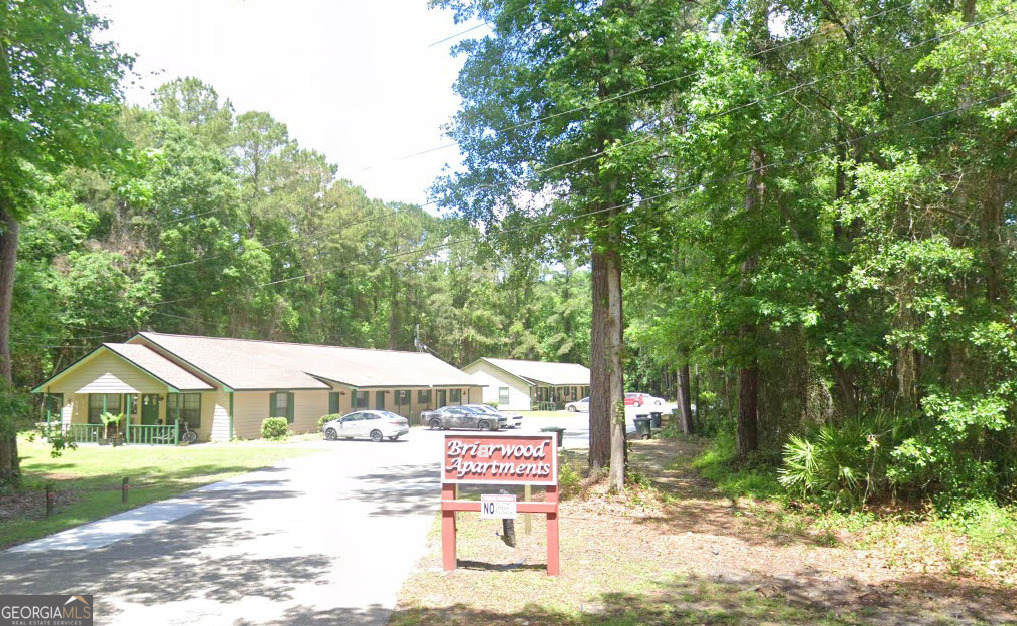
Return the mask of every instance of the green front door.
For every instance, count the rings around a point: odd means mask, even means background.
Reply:
[[[159,409],[160,399],[158,394],[144,394],[141,401],[142,405],[141,412],[141,423],[147,425],[154,425],[158,423],[159,417]]]
[[[385,410],[385,391],[380,390],[376,392],[376,410]]]

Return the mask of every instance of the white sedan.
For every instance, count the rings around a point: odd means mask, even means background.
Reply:
[[[573,412],[578,412],[580,411],[585,412],[589,412],[589,397],[585,397],[580,400],[572,402],[567,403],[565,406],[566,410]]]
[[[344,415],[337,419],[325,422],[322,427],[324,438],[328,440],[335,440],[339,438],[351,439],[355,437],[368,437],[375,441],[381,441],[386,437],[392,441],[409,432],[408,420],[404,417],[394,413],[382,410],[363,410]]]

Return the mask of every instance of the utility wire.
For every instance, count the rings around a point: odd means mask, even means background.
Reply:
[[[429,48],[453,39],[483,27],[492,25],[490,23],[485,21],[472,27],[453,34],[428,44]]]
[[[806,157],[825,152],[835,147],[849,145],[864,139],[879,136],[891,131],[973,108],[980,105],[1010,97],[1012,94],[1006,93],[928,115],[842,141],[830,142],[818,148],[799,154],[792,158],[713,177],[705,181],[698,181],[657,194],[643,197],[577,215],[559,216],[555,222],[555,226],[638,205],[710,184],[714,184],[783,166],[803,162]],[[412,255],[425,255],[441,250],[468,243],[475,243],[477,238],[472,237],[454,240],[428,247],[381,256],[373,261],[378,263]],[[256,289],[308,278],[332,272],[334,267],[256,285]],[[525,231],[537,227],[537,224],[528,224],[499,231],[497,237],[507,233]],[[159,304],[164,304],[195,299],[188,298]],[[357,263],[356,266],[371,267],[363,263]],[[480,239],[490,239],[482,235]]]
[[[821,83],[827,80],[868,67],[867,62],[863,61],[853,66],[800,83],[779,92],[760,97],[756,99],[722,111],[711,113],[695,119],[692,124],[685,126],[679,135],[688,134],[689,130],[702,122],[734,112],[766,101],[775,98],[781,97]],[[870,60],[873,62],[881,62],[889,59],[894,55],[905,53],[927,44],[942,41],[972,28],[980,26],[1010,14],[1006,9],[993,16],[977,22],[968,23],[956,30],[933,37],[911,44],[906,44],[902,50]],[[589,160],[602,157],[604,152],[597,152],[562,163],[536,170],[536,174],[541,174]],[[616,146],[625,147],[646,142],[654,138],[652,134]],[[961,65],[951,66],[951,70]]]
[[[493,130],[494,133],[502,133],[533,125],[559,117],[595,108],[599,106],[651,90],[694,76],[697,72],[688,73],[652,84],[591,102],[558,112]],[[362,168],[359,172],[367,171],[383,165],[399,162],[459,145],[456,140],[451,142],[398,157]],[[754,58],[810,39],[826,33],[820,30],[758,51],[747,56],[747,58]],[[860,16],[856,22],[862,22],[910,7],[911,3],[904,3],[895,7],[889,8],[870,15]]]
[[[852,66],[802,82],[776,93],[767,95],[742,104],[696,118],[691,124],[685,126],[679,135],[686,135],[699,124],[775,98],[781,97],[821,83],[833,78],[866,68],[866,62],[859,62]],[[911,51],[927,44],[945,40],[972,28],[980,26],[1010,14],[1010,11],[1004,11],[977,22],[969,23],[953,31],[935,36],[918,42],[907,44],[902,50],[873,59],[873,61],[884,61],[895,55]],[[380,222],[398,215],[398,211],[383,215],[365,218],[352,223],[337,226],[318,231],[312,235],[299,235],[283,240],[262,244],[265,249],[321,235],[330,232],[344,232],[348,229]],[[537,170],[535,173],[542,174],[590,160],[603,157],[602,151]],[[157,266],[161,269],[168,269],[196,264],[227,256],[234,253],[220,253],[173,264]],[[615,147],[623,148],[657,139],[654,135],[649,135],[621,144]],[[168,304],[187,300],[187,299],[158,302],[152,306]],[[477,189],[490,188],[494,185],[478,185]],[[433,202],[422,205],[437,204]],[[281,282],[293,280],[288,278]]]
[[[491,27],[495,26],[488,20],[483,20],[481,23],[469,28],[453,34],[431,43],[426,47],[432,47],[478,29],[485,26]],[[513,16],[529,8],[528,5],[524,5],[505,15],[509,17]]]

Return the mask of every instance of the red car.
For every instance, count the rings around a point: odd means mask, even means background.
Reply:
[[[635,406],[640,407],[644,405],[653,404],[659,405],[663,404],[664,400],[645,393],[631,392],[624,394],[624,404],[627,406]]]

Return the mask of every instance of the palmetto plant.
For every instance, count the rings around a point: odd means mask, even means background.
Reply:
[[[882,414],[871,417],[850,419],[836,426],[823,425],[807,436],[793,435],[784,447],[783,466],[779,471],[779,481],[794,495],[803,499],[816,499],[835,508],[854,509],[864,505],[870,498],[888,487],[886,472],[889,456],[888,452],[900,436],[900,421]]]

